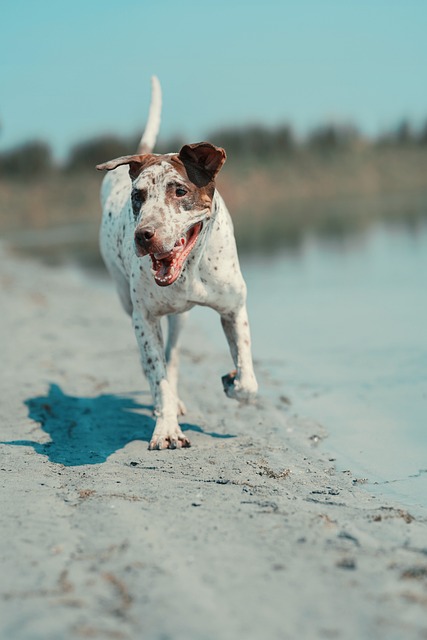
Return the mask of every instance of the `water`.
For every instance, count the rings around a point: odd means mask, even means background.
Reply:
[[[385,492],[409,505],[427,506],[427,224],[411,231],[402,227],[381,225],[356,238],[330,242],[307,239],[298,253],[283,252],[269,259],[261,258],[243,261],[243,269],[249,290],[249,309],[253,338],[254,356],[276,381],[280,390],[292,400],[291,410],[301,415],[310,416],[329,430],[328,450],[336,455],[338,468],[351,469],[358,478],[368,479],[369,490]],[[209,316],[207,328],[216,340],[224,340],[216,328],[217,320]]]

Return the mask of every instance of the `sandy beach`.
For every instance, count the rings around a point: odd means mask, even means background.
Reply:
[[[223,395],[220,377],[231,368],[225,341],[221,352],[211,342],[204,328],[191,319],[184,334],[180,392],[188,410],[183,426],[193,445],[189,450],[150,452],[146,448],[154,424],[147,384],[142,375],[133,333],[111,285],[100,285],[75,267],[47,267],[27,259],[16,259],[3,248],[0,254],[2,387],[0,418],[2,505],[1,513],[0,638],[7,640],[50,640],[78,638],[166,640],[303,639],[427,639],[427,515],[373,494],[351,470],[339,471],[328,449],[327,426],[292,414],[286,389],[273,385],[262,360],[256,363],[261,393],[255,406],[241,407]]]

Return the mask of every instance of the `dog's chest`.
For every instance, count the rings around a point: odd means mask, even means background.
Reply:
[[[150,314],[158,316],[174,313],[182,313],[189,310],[196,305],[204,305],[209,303],[210,292],[207,282],[199,270],[198,265],[186,264],[178,280],[170,286],[162,287],[155,283],[151,270],[149,257],[141,258],[134,257],[132,261],[130,280],[131,295],[135,306],[144,306]]]

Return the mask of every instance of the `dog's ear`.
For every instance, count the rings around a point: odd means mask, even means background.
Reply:
[[[184,165],[190,180],[199,187],[206,186],[209,182],[213,181],[227,158],[224,149],[215,146],[207,142],[201,142],[193,144],[185,145],[181,148],[178,156]]]
[[[146,165],[151,156],[150,154],[143,154],[141,155],[135,155],[123,156],[98,165],[97,164],[96,169],[101,170],[107,170],[109,171],[115,169],[119,166],[127,164],[129,165],[129,174],[132,180],[134,180],[140,174],[142,170]]]

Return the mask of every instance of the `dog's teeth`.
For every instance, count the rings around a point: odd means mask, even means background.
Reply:
[[[155,269],[151,268],[150,269],[150,270],[153,276],[155,276],[157,272],[156,271]]]
[[[175,268],[176,267],[172,266],[170,268],[170,273],[172,276],[175,272]]]

